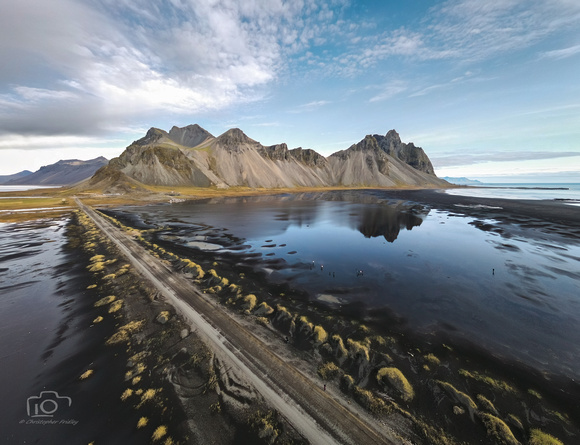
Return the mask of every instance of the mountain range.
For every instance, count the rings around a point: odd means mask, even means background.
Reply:
[[[459,185],[478,185],[483,183],[479,180],[475,180],[464,177],[446,177],[448,176],[441,178],[452,184]]]
[[[15,174],[7,175],[0,175],[0,185],[6,184],[10,181],[22,178],[32,174],[32,172],[28,170],[24,170]]]
[[[151,128],[144,137],[130,144],[122,154],[101,168],[84,184],[84,188],[98,188],[108,192],[115,192],[139,189],[145,185],[162,186],[185,186],[226,188],[241,186],[257,188],[340,186],[369,186],[392,187],[401,186],[442,187],[450,185],[435,175],[431,162],[423,150],[412,143],[403,143],[395,130],[391,130],[385,135],[369,135],[359,142],[346,149],[325,157],[310,149],[297,148],[289,149],[285,143],[269,146],[265,146],[247,136],[244,132],[235,127],[216,137],[196,124],[180,128],[174,126],[169,132],[156,128]]]
[[[0,177],[0,184],[5,185],[70,185],[90,178],[97,170],[107,164],[108,160],[102,156],[91,160],[85,161],[75,159],[71,160],[61,160],[53,164],[41,167],[40,169],[33,173],[27,170],[16,174]]]

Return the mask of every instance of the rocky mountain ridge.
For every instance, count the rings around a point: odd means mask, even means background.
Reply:
[[[42,167],[34,173],[27,174],[17,178],[12,179],[2,184],[5,185],[68,185],[77,183],[93,176],[95,172],[108,163],[107,158],[101,157],[85,161],[76,159],[66,160],[61,160],[53,164],[47,165]]]
[[[402,186],[439,187],[449,185],[436,176],[431,162],[423,150],[412,143],[403,143],[396,131],[392,130],[385,135],[367,135],[363,140],[347,149],[325,157],[313,150],[300,148],[289,149],[285,143],[265,146],[249,137],[240,129],[233,128],[216,137],[198,125],[190,125],[182,128],[174,127],[168,132],[152,127],[144,137],[132,143],[119,157],[112,159],[108,165],[99,170],[89,182],[90,186],[103,185],[113,176],[120,180],[130,180],[145,185],[215,187],[222,188],[241,186],[256,188],[339,186]]]
[[[0,185],[3,185],[13,180],[19,179],[27,176],[31,174],[32,174],[32,172],[28,170],[24,170],[22,171],[14,174],[8,175],[0,175]]]

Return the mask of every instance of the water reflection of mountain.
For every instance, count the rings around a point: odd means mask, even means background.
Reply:
[[[429,210],[418,206],[392,205],[381,205],[377,206],[365,206],[359,216],[360,220],[357,228],[367,238],[383,236],[390,244],[396,240],[401,229],[405,228],[408,230],[420,225],[428,214]]]

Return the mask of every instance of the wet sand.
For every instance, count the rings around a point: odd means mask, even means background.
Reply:
[[[391,196],[428,205],[435,208],[446,209],[450,211],[472,215],[479,215],[517,223],[523,222],[528,217],[531,223],[539,221],[546,221],[558,225],[566,225],[570,235],[580,237],[580,207],[553,200],[521,200],[490,198],[468,197],[447,194],[438,190],[395,190],[387,192]]]

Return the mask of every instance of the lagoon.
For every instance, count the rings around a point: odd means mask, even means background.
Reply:
[[[114,211],[115,215],[143,228],[159,228],[157,240],[182,251],[186,249],[193,259],[208,256],[234,269],[249,266],[262,272],[269,282],[286,286],[311,304],[323,305],[375,323],[390,325],[393,330],[411,332],[428,338],[441,335],[469,343],[509,362],[518,362],[539,370],[578,380],[580,360],[580,272],[576,269],[580,256],[580,243],[577,237],[551,231],[549,222],[537,220],[527,224],[483,217],[460,208],[456,211],[411,201],[389,191],[346,191],[215,199],[138,207],[126,207]]]

